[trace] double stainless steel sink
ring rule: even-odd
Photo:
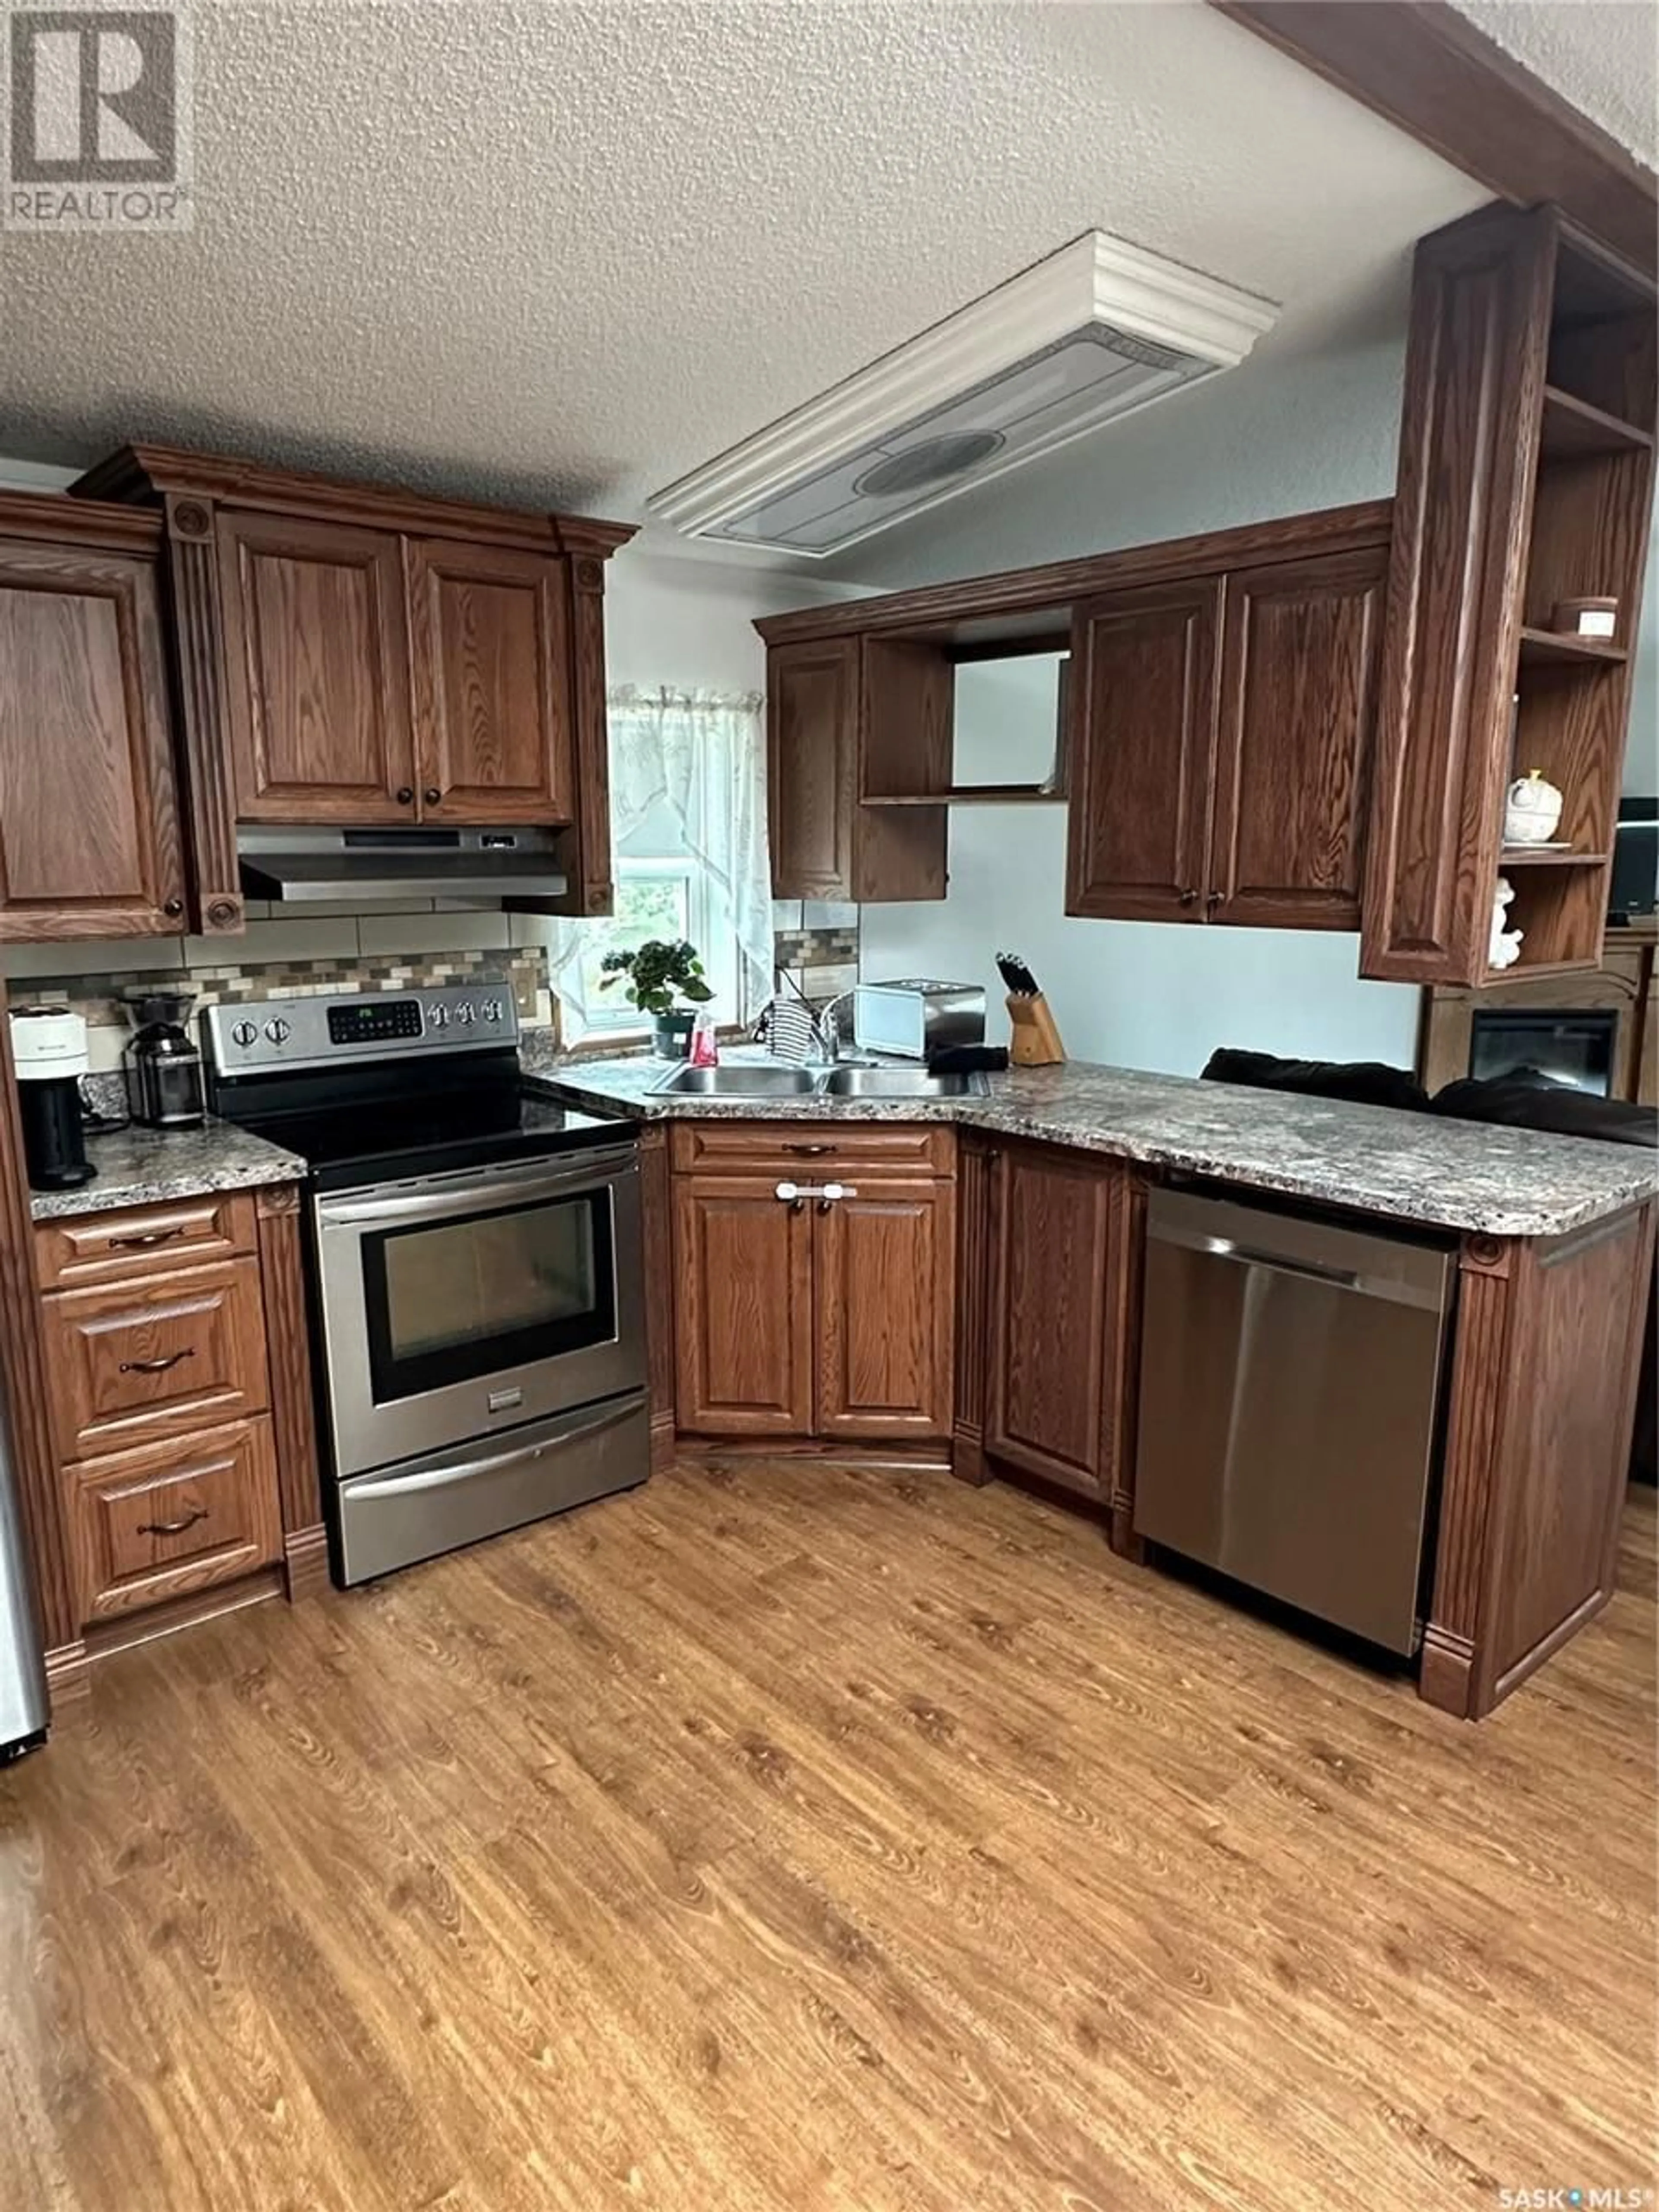
[[[713,1067],[677,1066],[652,1087],[661,1095],[765,1099],[821,1097],[854,1099],[939,1100],[985,1097],[988,1087],[983,1074],[930,1072],[920,1067],[846,1063],[819,1068],[771,1064],[730,1062]]]

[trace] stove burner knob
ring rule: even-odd
[[[458,1008],[458,1018],[463,1026],[471,1027],[475,1024],[477,1017],[476,1006],[471,1001],[463,1001]]]
[[[230,1033],[233,1042],[237,1045],[245,1048],[254,1044],[259,1034],[258,1027],[253,1022],[244,1019],[234,1023]]]
[[[485,1000],[483,1005],[483,1015],[487,1023],[495,1023],[501,1020],[502,1013],[501,1001],[493,998]]]
[[[264,1026],[264,1033],[267,1040],[276,1045],[280,1046],[285,1042],[292,1034],[291,1026],[285,1019],[279,1017],[268,1021]]]
[[[442,1030],[449,1025],[450,1014],[447,1007],[441,1004],[431,1009],[428,1017],[431,1024],[435,1030]]]

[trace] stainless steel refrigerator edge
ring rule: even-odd
[[[0,1404],[0,1766],[45,1739],[49,1711],[46,1679],[11,1467],[6,1410]]]

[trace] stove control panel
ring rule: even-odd
[[[481,983],[363,994],[288,997],[252,1006],[210,1007],[202,1016],[204,1050],[216,1075],[228,1077],[395,1060],[406,1056],[472,1052],[517,1045],[520,1033],[515,1001],[507,984]]]
[[[414,998],[387,996],[383,998],[352,1000],[328,1006],[326,1017],[330,1042],[336,1045],[369,1044],[396,1038],[419,1038],[423,1033],[422,1009]]]

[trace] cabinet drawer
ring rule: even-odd
[[[265,1410],[269,1398],[258,1262],[246,1258],[149,1277],[128,1285],[61,1293],[43,1302],[54,1436],[61,1459],[70,1462]]]
[[[69,1471],[82,1620],[88,1624],[143,1608],[252,1571],[280,1558],[282,1547],[274,1450],[269,1419],[262,1418],[198,1432],[187,1438],[105,1458]]]
[[[167,1204],[46,1221],[35,1227],[36,1274],[43,1290],[70,1289],[154,1273],[160,1267],[186,1266],[255,1251],[257,1233],[254,1198],[250,1192],[213,1194]]]
[[[797,1122],[712,1121],[677,1122],[671,1129],[672,1164],[678,1172],[755,1170],[807,1181],[833,1170],[856,1167],[860,1174],[954,1175],[957,1142],[953,1127],[945,1124],[831,1121]]]

